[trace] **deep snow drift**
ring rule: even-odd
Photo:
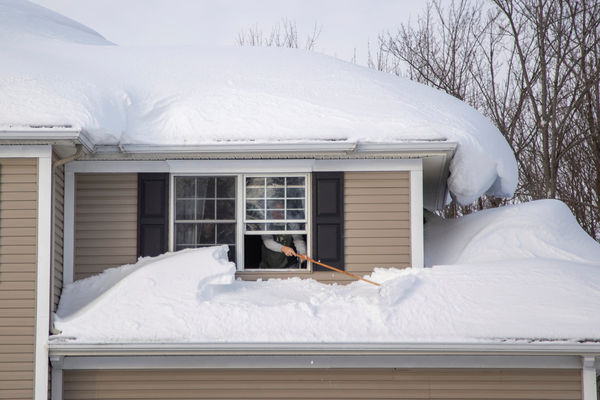
[[[322,284],[312,280],[291,279],[253,282],[233,281],[234,265],[225,260],[226,247],[190,250],[143,260],[136,265],[116,268],[65,287],[54,326],[63,331],[60,337],[81,342],[432,342],[448,341],[465,342],[500,340],[581,340],[600,339],[600,246],[585,234],[563,204],[557,201],[539,201],[526,204],[481,212],[455,221],[431,221],[426,224],[427,250],[435,254],[435,263],[457,263],[422,269],[378,269],[369,278],[383,284],[380,288],[359,281],[346,286]],[[458,247],[456,251],[447,253],[442,236]]]
[[[3,58],[0,68],[0,128],[36,125],[68,125],[85,130],[96,144],[134,144],[177,145],[216,143],[273,142],[340,141],[351,142],[453,141],[460,144],[451,165],[450,190],[461,203],[470,203],[484,193],[509,197],[517,185],[517,168],[513,153],[499,131],[482,115],[464,103],[444,93],[408,80],[318,54],[298,50],[275,48],[133,47],[98,45],[109,43],[93,31],[48,10],[25,1],[0,0],[0,23],[6,23],[0,36]]]
[[[3,44],[17,41],[22,42],[38,38],[92,45],[109,45],[113,44],[105,39],[102,35],[86,26],[46,8],[25,0],[0,0],[0,40]]]

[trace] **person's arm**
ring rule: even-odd
[[[293,237],[294,245],[298,254],[305,255],[306,253],[306,244],[304,240],[302,235],[293,235]]]
[[[283,246],[279,243],[278,243],[273,239],[273,235],[261,235],[261,237],[266,248],[272,251],[277,252],[281,252]]]

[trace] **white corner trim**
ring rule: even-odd
[[[60,356],[51,356],[50,360],[52,368],[51,379],[52,384],[51,387],[51,400],[62,400],[63,396],[63,373],[64,357]]]
[[[44,146],[43,150],[38,155],[38,205],[37,228],[37,269],[36,292],[36,324],[35,347],[35,368],[34,399],[39,400],[46,399],[48,390],[48,341],[50,318],[51,255],[52,209],[52,146]]]
[[[69,168],[65,168],[64,206],[64,220],[63,233],[64,237],[63,246],[63,286],[72,283],[74,276],[74,239],[75,195],[75,180],[74,173]]]
[[[419,161],[421,168],[418,170],[410,170],[410,205],[411,259],[412,268],[424,268],[424,238],[423,215],[423,179],[422,160],[414,160]]]
[[[582,395],[583,400],[598,400],[597,375],[595,367],[595,357],[591,356],[583,356],[582,359]]]

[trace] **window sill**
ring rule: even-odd
[[[266,270],[255,270],[236,271],[235,277],[245,281],[250,281],[274,279],[286,279],[295,277],[305,279],[313,279],[323,283],[331,284],[332,283],[346,284],[354,281],[355,280],[344,274],[338,272],[328,271],[293,270],[276,270],[272,271]]]

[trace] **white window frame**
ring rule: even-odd
[[[169,187],[169,213],[170,217],[169,230],[169,251],[175,251],[176,196],[175,177],[210,177],[231,176],[236,177],[236,211],[235,215],[236,233],[236,267],[238,271],[263,272],[308,273],[312,272],[312,264],[308,263],[306,268],[266,269],[255,268],[249,269],[245,268],[244,251],[245,249],[244,244],[246,233],[246,220],[245,215],[246,195],[245,191],[246,177],[305,177],[305,212],[306,220],[305,231],[286,231],[285,234],[297,234],[306,235],[307,256],[311,257],[312,229],[312,194],[311,190],[312,186],[312,174],[307,172],[305,173],[289,172],[271,173],[205,173],[207,172],[199,173],[188,172],[184,173],[171,173],[169,177],[170,182]],[[274,234],[281,234],[283,231],[249,231],[249,235]]]
[[[238,183],[239,179],[239,174],[170,174],[170,198],[169,211],[170,217],[169,236],[168,240],[169,246],[169,251],[174,251],[175,247],[175,236],[176,212],[176,198],[175,177],[232,177],[236,178],[236,187],[235,200],[237,203],[238,197],[238,193],[239,187]],[[236,223],[236,256],[238,252],[237,245],[237,236],[239,211],[236,204],[235,222],[231,222],[230,220],[216,220],[218,219],[210,220],[200,221],[196,220],[183,223],[220,223],[218,222],[232,223]]]

